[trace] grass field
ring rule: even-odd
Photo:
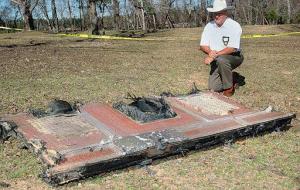
[[[139,96],[157,95],[164,91],[169,91],[173,93],[187,93],[195,82],[199,89],[206,90],[209,68],[203,64],[204,56],[198,49],[201,27],[191,29],[178,29],[153,33],[144,38],[156,39],[151,41],[101,40],[67,37],[33,32],[29,33],[9,33],[0,35],[0,114],[23,112],[31,108],[44,108],[48,102],[55,98],[63,99],[71,102],[80,101],[85,103],[92,102],[103,102],[112,103],[123,99],[129,92]],[[300,150],[299,146],[300,124],[299,120],[294,120],[291,129],[285,132],[274,133],[259,137],[246,139],[230,145],[216,147],[212,149],[189,153],[185,156],[175,156],[155,161],[152,165],[145,168],[133,167],[108,173],[78,182],[71,183],[59,188],[64,189],[200,189],[300,189]],[[245,60],[242,66],[236,71],[245,77],[246,84],[238,89],[232,98],[253,109],[263,109],[271,105],[275,110],[300,114],[300,35],[266,38],[243,39],[242,44]],[[52,189],[37,176],[43,169],[33,154],[26,150],[19,149],[20,142],[13,140],[0,145],[0,189],[9,183],[11,189]],[[284,26],[244,26],[244,34],[274,34],[283,32],[300,31],[300,25],[286,25]]]

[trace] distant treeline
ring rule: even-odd
[[[211,0],[3,0],[0,4],[0,26],[4,26],[18,28],[23,28],[26,30],[39,30],[55,32],[66,31],[88,31],[93,34],[100,34],[102,30],[108,29],[118,31],[123,30],[127,31],[132,30],[141,30],[145,32],[164,28],[187,27],[196,27],[203,26],[211,19],[205,8],[212,5]],[[279,24],[300,23],[300,0],[229,0],[226,2],[236,8],[231,13],[233,18],[243,24],[250,24],[262,25]]]

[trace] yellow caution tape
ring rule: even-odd
[[[86,38],[100,39],[115,40],[126,40],[145,41],[151,41],[170,40],[177,40],[175,39],[166,38],[160,39],[141,38],[122,37],[112,36],[107,35],[103,36],[94,35],[86,34],[60,34],[58,35],[63,36],[77,37]],[[300,34],[300,32],[290,32],[288,33],[270,34],[256,34],[246,35],[242,35],[242,39],[261,38],[273,37],[282,36],[286,36],[291,35]]]
[[[10,30],[14,30],[21,31],[24,29],[13,28],[5,27],[1,27],[0,25],[0,29]]]
[[[290,32],[286,33],[272,34],[258,34],[248,35],[244,35],[240,38],[246,39],[253,38],[263,38],[270,37],[285,36],[299,34],[300,34],[300,32]]]
[[[77,37],[86,38],[100,39],[115,40],[128,40],[145,41],[153,41],[157,39],[142,38],[138,38],[122,37],[112,36],[106,35],[102,36],[86,34],[60,34],[58,35],[65,36]]]
[[[60,34],[58,35],[65,36],[77,37],[86,38],[100,39],[115,40],[126,40],[145,41],[149,41],[168,40],[177,40],[168,38],[160,39],[141,38],[124,37],[110,36],[106,35],[102,36],[86,34]],[[284,36],[300,34],[300,32],[288,32],[288,33],[270,34],[258,34],[242,35],[242,39],[261,38],[273,37]],[[4,27],[0,26],[0,29],[10,30],[23,31],[23,29],[14,28]]]

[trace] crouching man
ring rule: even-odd
[[[233,75],[232,70],[238,67],[243,61],[243,57],[240,50],[240,39],[242,32],[240,24],[228,17],[228,11],[234,7],[227,6],[226,0],[215,0],[212,8],[207,8],[208,12],[213,13],[213,21],[209,22],[205,27],[202,34],[200,45],[200,50],[207,54],[204,63],[211,66],[211,69],[209,77],[208,88],[216,92],[222,92],[226,96],[232,96],[234,92]]]

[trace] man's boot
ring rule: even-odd
[[[233,95],[235,90],[234,85],[230,88],[229,89],[225,89],[223,92],[223,95],[229,97]]]

